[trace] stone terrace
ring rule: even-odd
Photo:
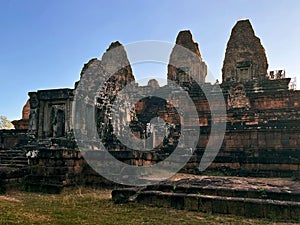
[[[268,218],[274,218],[282,220],[299,220],[300,210],[300,181],[293,181],[289,179],[269,178],[248,178],[205,176],[196,176],[179,174],[168,180],[155,185],[148,186],[143,188],[126,188],[113,190],[112,197],[115,203],[134,202],[138,202],[142,204],[154,206],[204,212],[226,214],[232,214],[249,217]]]

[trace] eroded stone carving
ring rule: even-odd
[[[243,84],[238,84],[235,86],[231,87],[229,91],[228,102],[228,107],[229,109],[234,108],[250,108],[250,104],[249,100],[246,95],[245,89]]]
[[[64,105],[52,105],[51,110],[51,116],[52,136],[56,138],[56,137],[60,137],[64,136],[65,132],[65,109]]]
[[[39,109],[38,111],[39,101],[36,92],[30,92],[29,94],[30,98],[29,103],[30,101],[30,107],[29,124],[28,129],[30,134],[35,135],[37,134],[38,126],[38,115]]]

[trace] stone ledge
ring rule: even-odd
[[[273,218],[285,220],[295,220],[299,219],[300,211],[300,202],[284,201],[265,199],[256,199],[248,198],[230,197],[206,195],[180,193],[176,193],[157,191],[143,191],[140,193],[134,188],[127,189],[113,190],[112,197],[115,203],[123,203],[129,201],[130,196],[137,195],[136,200],[139,203],[151,206],[189,210],[192,211],[206,212],[224,214],[233,214],[248,217],[269,218]]]
[[[299,219],[300,213],[300,195],[299,182],[286,179],[251,178],[229,177],[203,176],[193,176],[193,178],[179,178],[182,177],[191,177],[191,175],[178,174],[173,178],[155,185],[139,188],[129,188],[117,189],[112,191],[112,199],[117,203],[135,201],[142,204],[154,206],[205,212],[211,213],[232,214],[248,217],[269,218],[274,218],[282,220],[295,220]]]

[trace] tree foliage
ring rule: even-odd
[[[13,129],[14,127],[14,126],[7,118],[7,117],[0,115],[0,129]]]

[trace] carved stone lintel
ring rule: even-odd
[[[245,89],[243,84],[238,84],[234,86],[233,86],[229,89],[228,102],[228,107],[229,109],[236,108],[250,108],[250,102],[247,96],[246,95]]]

